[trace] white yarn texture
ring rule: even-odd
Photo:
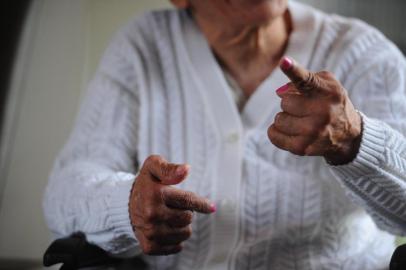
[[[129,193],[139,167],[150,154],[160,154],[172,162],[188,162],[191,166],[191,176],[178,187],[193,191],[218,203],[218,212],[214,215],[196,215],[193,225],[193,236],[185,244],[184,251],[177,255],[158,257],[144,256],[152,269],[330,269],[375,270],[387,268],[394,248],[394,237],[389,233],[402,235],[406,234],[406,138],[406,60],[397,48],[375,29],[357,20],[328,15],[294,1],[290,4],[295,28],[286,52],[311,71],[330,70],[348,91],[351,99],[363,116],[363,137],[359,154],[351,164],[332,168],[320,157],[298,157],[274,147],[267,138],[266,131],[280,107],[274,90],[288,80],[277,70],[260,87],[239,113],[226,80],[202,35],[190,16],[184,11],[169,10],[150,12],[132,21],[117,34],[111,43],[90,86],[71,137],[57,158],[44,198],[44,212],[49,227],[58,238],[79,231],[84,232],[90,241],[115,254],[138,254],[140,250],[129,221],[128,209]]]

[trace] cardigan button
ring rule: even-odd
[[[229,143],[235,143],[239,141],[239,134],[235,132],[232,132],[234,133],[230,133],[226,138],[226,141]]]

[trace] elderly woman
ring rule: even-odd
[[[406,61],[397,48],[375,29],[357,20],[328,15],[305,5],[285,0],[171,0],[178,9],[151,12],[133,21],[119,32],[109,47],[92,82],[71,138],[57,160],[45,195],[44,208],[49,227],[59,237],[78,231],[84,232],[88,240],[113,254],[141,255],[153,269],[387,269],[394,246],[394,235],[406,234],[406,138],[402,135],[406,130]]]

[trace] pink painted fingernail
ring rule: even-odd
[[[282,94],[286,92],[289,88],[289,84],[286,84],[284,85],[276,90],[276,91],[278,94]]]
[[[181,177],[183,177],[187,172],[189,167],[187,166],[181,166],[177,167],[177,168],[175,172],[176,176]]]
[[[213,213],[217,211],[217,208],[215,204],[213,202],[210,206],[210,211]]]
[[[292,59],[288,57],[284,57],[281,62],[280,66],[283,70],[287,70],[290,69],[293,65],[293,61]]]

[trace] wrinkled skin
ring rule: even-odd
[[[247,98],[251,96],[259,86],[272,72],[276,68],[285,51],[292,28],[292,23],[286,0],[173,0],[176,6],[190,9],[197,24],[204,35],[219,63],[233,78],[238,84]]]
[[[361,118],[351,102],[346,91],[330,72],[323,71],[315,73],[306,70],[299,65],[293,62],[292,66],[286,67],[286,62],[280,65],[285,74],[290,78],[291,82],[279,89],[277,93],[281,100],[281,112],[276,115],[274,122],[268,129],[268,136],[271,142],[276,146],[297,155],[316,156],[322,156],[329,162],[335,165],[350,163],[356,156],[358,152],[361,138]]]
[[[221,21],[232,28],[243,26],[251,26],[251,27],[262,24],[267,23],[274,18],[281,16],[286,10],[288,0],[203,0],[172,0],[172,3],[179,8],[191,8],[200,18],[213,21],[216,23]]]
[[[131,222],[136,236],[139,241],[143,252],[148,255],[165,255],[177,253],[182,250],[182,243],[190,237],[192,233],[191,225],[194,211],[201,213],[208,214],[215,211],[215,206],[206,199],[199,196],[191,192],[180,190],[171,186],[179,183],[185,180],[188,174],[189,169],[189,165],[178,165],[169,163],[160,156],[150,156],[144,163],[140,172],[134,184],[131,192],[129,205]]]

